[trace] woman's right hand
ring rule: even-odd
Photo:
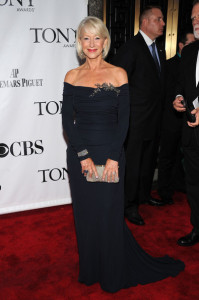
[[[95,166],[94,163],[91,158],[87,158],[87,159],[81,161],[82,173],[86,178],[86,176],[89,171],[89,175],[91,178],[93,173],[94,173],[96,178],[98,178],[98,174]]]

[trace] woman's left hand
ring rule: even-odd
[[[107,181],[110,182],[110,181],[114,182],[115,178],[118,178],[119,176],[118,170],[119,166],[118,167],[118,162],[110,159],[107,159],[105,167],[102,178],[103,182],[104,181],[107,174]]]

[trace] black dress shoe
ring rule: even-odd
[[[127,213],[125,213],[125,217],[132,223],[136,225],[145,225],[145,223],[143,219],[136,210],[135,212]]]
[[[168,204],[163,201],[155,198],[153,198],[151,197],[148,201],[148,204],[154,206],[162,206]]]
[[[193,228],[192,232],[181,238],[177,241],[178,245],[183,246],[191,246],[199,242],[199,233],[196,233],[194,229]]]

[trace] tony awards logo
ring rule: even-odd
[[[30,28],[30,30],[32,33],[33,39],[33,43],[37,44],[42,43],[47,43],[51,44],[54,43],[59,44],[63,44],[63,47],[75,47],[76,32],[77,31],[72,28],[67,28],[63,29],[57,28]]]
[[[41,87],[43,84],[43,79],[37,79],[23,78],[19,78],[19,69],[12,69],[11,73],[10,74],[10,78],[12,79],[6,80],[0,80],[0,88],[12,88],[23,87],[21,88],[28,87]]]
[[[17,8],[17,11],[26,12],[34,12],[35,9],[33,4],[33,0],[0,0],[0,6],[4,6],[15,7]]]
[[[57,101],[52,101],[46,102],[48,101],[43,101],[41,102],[34,102],[34,103],[36,106],[38,114],[36,115],[40,116],[47,115],[52,115],[61,114],[62,110],[62,101],[56,102]]]
[[[66,168],[52,168],[54,169],[50,169],[38,170],[39,175],[40,173],[41,179],[41,183],[45,183],[51,181],[55,181],[66,180],[66,179],[68,172]]]

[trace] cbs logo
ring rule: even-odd
[[[7,156],[9,152],[9,148],[6,144],[2,143],[0,143],[0,157],[3,158],[1,157],[6,157]]]
[[[35,154],[42,154],[44,150],[44,148],[42,144],[42,140],[36,140],[35,142],[29,141],[14,142],[9,146],[4,143],[0,143],[0,158],[2,158],[6,157],[9,153],[13,156],[16,157],[23,156],[27,156]]]

